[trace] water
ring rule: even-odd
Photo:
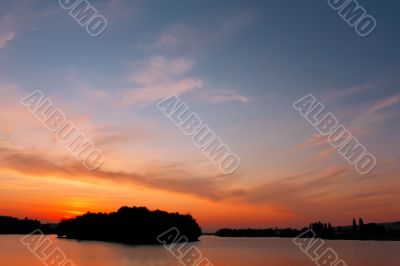
[[[195,244],[208,259],[216,266],[264,266],[268,265],[275,266],[310,266],[315,264],[292,243],[291,239],[267,238],[220,238],[208,236],[203,236],[201,241]],[[53,236],[49,236],[53,242],[52,247],[59,247],[76,266],[153,266],[177,266],[182,264],[162,246],[131,246],[119,244],[98,242],[80,242],[73,240],[58,239]],[[327,241],[327,245],[333,248],[349,266],[399,266],[400,242],[348,241]],[[13,235],[0,235],[0,266],[43,266],[42,262],[24,246],[20,242],[21,236]]]

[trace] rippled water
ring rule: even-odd
[[[205,236],[201,238],[200,242],[193,244],[216,266],[263,266],[267,265],[276,266],[307,266],[315,264],[292,243],[291,239],[267,238],[221,238]],[[96,242],[80,242],[73,240],[58,239],[53,236],[49,236],[53,242],[52,247],[59,247],[76,266],[84,266],[88,265],[103,266],[107,265],[118,266],[172,266],[183,265],[162,246],[131,246],[119,244]],[[333,248],[349,266],[398,266],[400,257],[400,242],[348,241],[327,241],[327,245]],[[42,266],[42,262],[24,246],[20,242],[21,236],[13,235],[0,236],[0,266]]]

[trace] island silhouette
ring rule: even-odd
[[[91,240],[115,242],[130,244],[160,244],[157,239],[158,236],[164,233],[172,228],[176,228],[180,233],[186,237],[189,242],[197,241],[202,233],[201,229],[194,218],[189,214],[184,215],[177,213],[170,213],[159,210],[151,211],[145,207],[125,207],[120,208],[117,212],[107,213],[88,213],[75,218],[62,221],[57,225],[57,235],[64,238],[83,240]],[[171,244],[175,239],[170,239]]]

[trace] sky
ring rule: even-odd
[[[106,0],[89,2],[109,23],[102,35],[93,38],[57,1],[0,1],[0,214],[18,217],[28,217],[54,222],[88,212],[111,212],[125,205],[192,214],[207,232],[223,227],[255,227],[286,226],[301,227],[319,219],[338,225],[350,224],[353,217],[363,217],[365,221],[398,221],[400,206],[400,54],[399,1],[358,0],[360,4],[377,20],[376,29],[366,37],[359,36],[326,1],[307,0],[197,1]],[[311,93],[377,158],[377,165],[371,173],[361,176],[292,106],[293,102]],[[104,163],[95,171],[88,171],[27,108],[20,104],[20,99],[37,90],[42,91],[93,143],[104,155]],[[173,123],[157,107],[157,103],[173,95],[179,96],[240,158],[240,167],[233,175],[226,175]]]

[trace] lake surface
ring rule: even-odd
[[[203,236],[200,242],[193,244],[216,266],[263,266],[267,265],[276,266],[306,266],[315,265],[298,247],[293,244],[291,239],[269,238],[220,238],[209,236]],[[60,248],[76,266],[156,266],[175,266],[182,265],[171,253],[162,246],[131,246],[119,244],[99,242],[80,242],[73,240],[58,239],[54,236],[48,236],[53,242],[52,246]],[[350,266],[400,266],[400,242],[350,241],[326,241],[328,246],[333,248],[344,261]],[[24,246],[20,243],[20,235],[0,235],[0,266],[43,266],[42,262]]]

